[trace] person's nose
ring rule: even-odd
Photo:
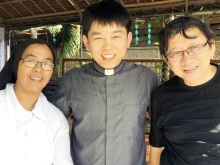
[[[189,55],[191,54],[187,51],[189,50],[186,50],[182,51],[182,53],[183,57],[185,55]]]
[[[112,41],[109,39],[104,39],[103,48],[108,49],[110,49],[112,46]]]
[[[37,63],[34,68],[34,71],[39,72],[43,71],[42,64],[41,62],[37,62]]]
[[[182,61],[181,59],[182,63],[186,64],[191,63],[192,59],[193,58],[187,50],[183,50],[185,51],[182,51]]]

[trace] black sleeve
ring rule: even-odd
[[[157,75],[153,72],[151,84],[150,82],[151,86],[150,95],[150,98],[152,98],[152,94],[154,89],[160,85],[160,80],[158,76],[159,75]],[[148,106],[147,112],[148,112],[150,116],[151,114],[152,109],[151,111],[152,107],[151,109],[152,104],[151,106],[152,102],[150,102],[150,104]]]
[[[151,101],[151,123],[150,134],[149,141],[151,146],[156,147],[164,147],[164,138],[163,133],[161,129],[158,124],[158,120],[160,116],[160,106],[159,101],[161,98],[160,99],[160,94],[156,91],[158,90],[154,90],[153,93]]]
[[[70,92],[72,91],[71,88],[70,84],[68,83],[68,79],[70,79],[69,77],[70,75],[68,74],[64,75],[58,83],[58,84],[55,90],[51,99],[51,103],[52,103],[58,108],[62,111],[66,118],[68,118],[71,114],[72,112],[71,107],[69,102],[71,101],[68,98]]]

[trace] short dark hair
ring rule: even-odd
[[[167,24],[158,34],[159,47],[160,53],[161,55],[165,55],[165,54],[168,49],[168,40],[172,37],[178,34],[178,33],[182,33],[182,35],[186,38],[190,39],[197,38],[197,36],[189,36],[186,34],[186,30],[189,28],[194,27],[199,29],[204,35],[207,39],[209,44],[211,44],[210,40],[214,39],[214,35],[210,29],[206,24],[199,20],[191,16],[184,16],[176,19]]]
[[[85,12],[83,13],[82,22],[83,30],[83,34],[87,36],[88,38],[88,33],[91,27],[91,24],[95,21],[103,25],[117,23],[115,24],[120,25],[126,28],[127,32],[129,32],[131,27],[131,19],[127,11],[122,5],[117,2],[113,0],[104,0],[100,2],[99,3],[93,4],[86,8]]]

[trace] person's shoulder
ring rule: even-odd
[[[88,63],[90,64],[86,64],[79,68],[73,68],[64,73],[62,77],[67,78],[73,77],[79,74],[87,73],[86,72],[86,70],[90,68],[92,68],[93,64],[92,66],[92,63]]]
[[[75,75],[76,73],[81,71],[81,68],[73,68],[64,73],[62,77],[71,77]]]
[[[45,115],[47,125],[50,129],[51,134],[50,135],[54,138],[56,139],[57,138],[64,135],[64,134],[68,134],[69,129],[69,125],[67,120],[64,115],[59,109],[49,102],[43,94],[40,97],[44,107],[42,107]]]
[[[93,68],[94,64],[94,62],[90,62],[90,63],[82,65],[80,69],[82,71],[84,71],[90,68]]]
[[[180,81],[178,76],[175,76],[171,78],[165,82],[159,85],[154,91],[154,93],[158,93],[159,91],[159,93],[164,92],[167,90],[170,90],[171,92],[172,88],[175,88],[180,85],[179,82]]]
[[[0,97],[3,96],[5,96],[6,92],[6,91],[7,90],[4,89],[0,90]]]
[[[139,71],[150,73],[154,74],[154,72],[149,68],[143,65],[136,64],[132,62],[129,62],[125,61],[125,65],[126,67],[131,69],[135,69]]]
[[[43,108],[47,109],[45,111],[47,117],[52,118],[52,122],[59,122],[64,123],[62,122],[67,122],[67,120],[62,112],[54,105],[48,101],[46,97],[42,94],[40,95],[42,96],[40,96],[42,100],[44,106],[46,106]]]
[[[219,79],[220,77],[220,65],[216,64],[212,64],[217,67],[216,77],[217,75]]]
[[[2,90],[0,90],[0,102],[3,102],[5,100],[6,96],[6,90],[4,89]]]
[[[51,108],[51,115],[52,113],[54,117],[55,116],[60,120],[58,121],[65,122],[66,122],[66,119],[64,115],[59,109],[49,102],[47,103],[50,104]]]
[[[139,70],[139,72],[141,72],[149,78],[150,77],[157,80],[158,82],[159,77],[153,70],[148,67],[147,67],[143,65],[137,65],[137,67]]]

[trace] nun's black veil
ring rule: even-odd
[[[0,73],[0,90],[5,89],[7,83],[15,83],[17,79],[17,74],[18,66],[20,59],[21,58],[23,53],[27,47],[33,44],[43,44],[47,45],[50,49],[53,55],[53,60],[55,63],[55,55],[52,49],[45,41],[38,39],[30,39],[16,45],[12,52],[10,57],[9,60],[8,60]]]

